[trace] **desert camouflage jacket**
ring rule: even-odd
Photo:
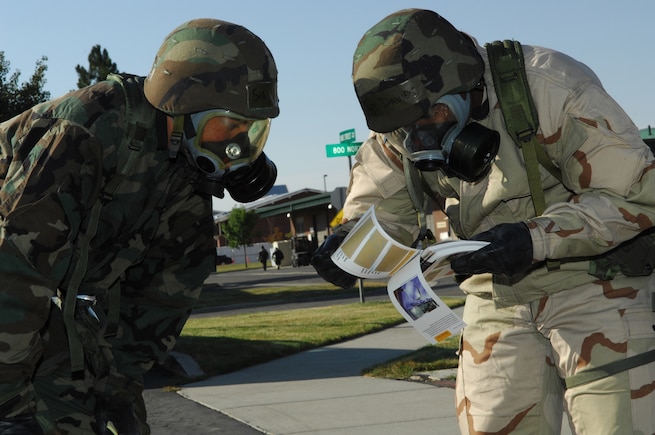
[[[117,337],[110,340],[121,374],[136,379],[172,347],[214,263],[213,229],[210,197],[196,193],[192,183],[193,173],[183,158],[172,160],[169,156],[164,115],[143,102],[154,114],[136,163],[111,198],[101,196],[102,189],[126,163],[130,151],[118,149],[127,129],[125,93],[119,82],[108,80],[40,105],[0,125],[0,320],[0,414],[8,415],[1,407],[3,401],[28,389],[30,376],[41,353],[39,333],[48,319],[51,297],[59,290],[65,294],[80,257],[83,235],[89,232],[90,212],[97,201],[103,199],[96,233],[90,242],[86,268],[78,293],[98,296],[98,309],[107,308],[107,291],[115,282],[121,286],[121,319]]]
[[[472,292],[488,292],[500,297],[509,291],[517,303],[533,300],[542,295],[563,290],[596,279],[586,273],[589,265],[585,258],[601,254],[655,223],[655,175],[653,154],[641,139],[637,128],[615,101],[606,93],[596,75],[585,66],[560,53],[539,47],[523,46],[527,76],[540,121],[538,139],[553,162],[562,172],[563,183],[540,166],[547,208],[541,217],[535,216],[522,154],[506,131],[484,48],[478,48],[487,65],[484,76],[491,113],[479,123],[500,133],[501,139],[499,152],[487,176],[475,184],[444,176],[441,172],[423,173],[432,190],[447,199],[446,208],[452,230],[460,237],[466,238],[501,223],[524,221],[529,223],[536,261],[547,259],[563,259],[560,270],[552,273],[542,266],[519,282],[507,287],[482,276],[464,283],[463,289]],[[401,163],[384,143],[384,135],[372,133],[356,157],[344,210],[344,219],[356,219],[373,204],[377,205],[378,217],[390,234],[405,244],[411,243],[417,232],[416,217],[407,189]]]

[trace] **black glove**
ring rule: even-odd
[[[339,268],[331,259],[330,257],[338,248],[349,232],[341,230],[337,231],[326,239],[313,254],[311,258],[311,264],[323,279],[333,284],[346,289],[352,288],[356,284],[357,277],[353,276]]]
[[[35,416],[31,415],[26,416],[22,416],[6,420],[0,420],[0,435],[42,435],[43,431],[37,421]]]
[[[112,397],[108,398],[97,398],[96,411],[97,433],[100,435],[112,435],[116,433],[123,435],[141,435],[140,423],[135,413],[133,403],[125,398],[117,398]],[[108,427],[110,423],[115,430],[115,432]]]
[[[451,266],[456,275],[469,275],[487,273],[509,277],[525,271],[533,263],[533,250],[532,241],[529,230],[524,222],[509,224],[500,224],[486,231],[473,236],[471,240],[488,241],[490,244],[476,251],[459,255],[451,261]]]

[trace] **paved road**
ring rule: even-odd
[[[295,285],[300,286],[307,285],[324,284],[325,282],[310,265],[296,268],[288,267],[279,270],[268,268],[266,272],[260,268],[224,273],[213,274],[206,280],[205,284],[213,289],[217,286],[221,288],[232,289],[272,286],[277,285]],[[260,311],[271,311],[295,309],[306,307],[314,307],[367,301],[384,300],[388,298],[386,289],[374,290],[364,288],[362,295],[357,285],[349,295],[332,296],[300,302],[289,302],[285,301],[269,302],[262,304],[247,304],[235,306],[218,307],[207,310],[197,310],[192,316],[215,316],[223,314],[242,314]],[[455,283],[438,285],[433,288],[440,297],[460,297],[464,296]],[[385,284],[386,280],[378,280],[381,284]]]
[[[274,268],[268,268],[265,272],[262,267],[224,273],[216,273],[211,275],[205,282],[206,285],[217,285],[223,288],[230,289],[247,288],[280,285],[294,285],[299,286],[308,285],[325,284],[325,282],[316,272],[311,266],[303,266],[294,268],[289,266],[278,270]],[[442,284],[432,287],[440,297],[448,296],[457,297],[464,295],[454,282],[452,283]],[[353,295],[359,297],[359,290],[356,286],[353,290]],[[367,280],[384,284],[386,279],[380,280]]]
[[[293,267],[289,266],[278,269],[270,266],[265,272],[260,266],[258,267],[251,265],[248,269],[222,273],[217,273],[210,275],[205,284],[218,284],[226,288],[243,287],[269,286],[274,285],[293,285],[324,284],[325,282],[317,273],[313,267],[307,266]]]
[[[167,373],[159,368],[155,368],[146,377],[144,396],[153,435],[178,435],[182,433],[206,434],[259,435],[260,431],[216,411],[189,400],[173,392],[165,391]],[[243,271],[212,274],[205,283],[208,286],[234,289],[276,285],[307,285],[324,283],[311,266],[296,267],[286,267],[281,269],[269,268],[265,272],[260,268],[253,268]],[[334,298],[303,302],[268,304],[252,304],[228,307],[224,309],[218,308],[210,312],[194,312],[191,316],[210,316],[245,313],[259,311],[269,311],[350,303],[360,301],[359,291],[356,287],[351,295]],[[434,288],[439,296],[463,296],[455,284],[438,286]],[[364,301],[381,300],[388,298],[386,291],[365,292]]]

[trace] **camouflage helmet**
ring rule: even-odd
[[[214,19],[196,19],[185,23],[174,30],[166,37],[155,58],[152,68],[145,81],[144,89],[147,100],[155,107],[172,116],[176,116],[214,109],[230,110],[244,117],[259,119],[272,118],[279,114],[277,91],[277,69],[271,53],[262,40],[242,26]]]
[[[443,95],[470,91],[479,83],[484,71],[484,63],[474,44],[470,38],[456,29],[447,21],[435,12],[418,9],[405,9],[389,15],[374,26],[362,37],[356,49],[353,60],[353,81],[355,90],[369,127],[373,131],[385,133],[413,123],[424,115],[432,104]]]

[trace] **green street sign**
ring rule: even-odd
[[[356,135],[355,134],[355,129],[348,129],[350,130],[346,130],[339,133],[339,141],[342,143],[353,143],[355,140]]]
[[[330,144],[326,145],[326,153],[327,157],[332,157],[351,156],[356,154],[362,142],[353,142],[351,143]]]

